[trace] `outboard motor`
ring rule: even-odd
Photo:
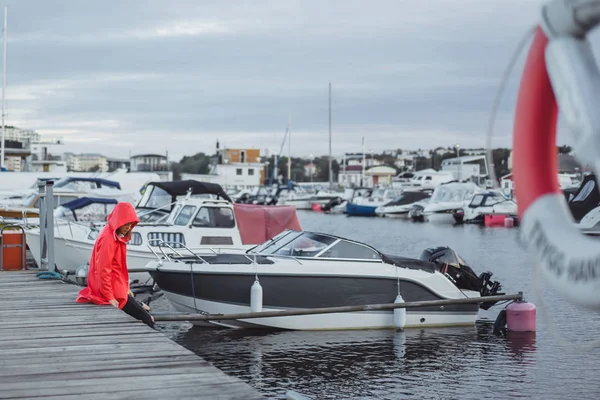
[[[498,293],[502,286],[499,282],[491,280],[492,272],[484,272],[478,276],[466,262],[453,250],[447,246],[441,246],[434,248],[429,248],[422,251],[418,258],[421,260],[432,262],[438,265],[439,271],[443,273],[454,282],[459,289],[478,291],[482,297],[489,296],[500,295],[505,293]],[[486,310],[493,306],[495,302],[481,303],[480,308]]]
[[[331,210],[332,208],[342,204],[342,203],[344,200],[340,197],[335,197],[322,206],[321,209],[326,212]]]
[[[413,222],[424,222],[424,218],[423,213],[424,207],[421,205],[414,204],[409,211],[408,216]]]

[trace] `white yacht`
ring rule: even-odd
[[[226,314],[250,312],[251,288],[257,279],[262,289],[262,311],[271,311],[393,303],[399,292],[406,302],[447,299],[460,299],[500,294],[501,284],[491,281],[491,273],[485,272],[478,276],[455,252],[447,247],[425,249],[417,259],[386,255],[368,245],[328,234],[287,230],[245,254],[217,254],[207,251],[181,256],[170,254],[147,264],[146,268],[178,311],[191,313]],[[267,317],[194,323],[200,325],[218,326],[232,328],[269,328],[303,330],[395,328],[392,311],[362,311],[357,312],[279,317]],[[482,299],[481,303],[423,307],[406,309],[406,327],[420,327],[474,325],[480,308],[487,309],[493,305]]]
[[[454,215],[455,211],[464,208],[475,194],[485,190],[470,182],[451,182],[442,184],[435,189],[428,204],[424,207],[423,214],[424,222],[443,223],[455,223]]]
[[[376,208],[375,213],[379,216],[383,217],[407,219],[409,213],[413,206],[417,203],[421,204],[422,201],[430,198],[431,194],[420,191],[404,191],[401,195],[394,200]]]
[[[498,215],[509,216],[515,219],[518,218],[518,209],[517,204],[514,200],[506,198],[503,194],[497,191],[488,191],[475,194],[470,201],[468,205],[458,210],[454,215],[455,221],[458,223],[464,222],[465,223],[484,224],[486,215]]]
[[[157,253],[168,249],[172,251],[187,251],[186,249],[210,248],[214,252],[225,248],[229,251],[243,251],[265,241],[285,229],[299,229],[300,225],[294,207],[268,207],[240,204],[233,204],[219,185],[192,181],[175,181],[150,183],[136,208],[140,221],[132,233],[132,238],[128,243],[127,258],[128,268],[138,270],[155,258]],[[105,220],[94,223],[66,220],[56,220],[54,232],[55,260],[58,271],[66,270],[74,273],[80,267],[88,264],[97,235],[105,224]],[[26,231],[28,245],[36,262],[40,265],[40,231],[38,227],[29,227]],[[132,272],[130,278],[142,282],[149,281],[149,276],[145,273]]]

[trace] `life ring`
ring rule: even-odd
[[[584,235],[576,226],[558,182],[558,156],[556,148],[556,130],[558,107],[553,87],[552,77],[558,80],[562,78],[552,74],[552,68],[548,69],[548,45],[558,37],[576,37],[570,30],[558,35],[545,24],[537,27],[525,65],[518,94],[513,137],[513,175],[521,225],[520,239],[535,256],[537,265],[547,283],[560,294],[573,302],[585,307],[600,308],[600,249],[599,242]],[[576,121],[576,113],[567,116]],[[568,20],[568,16],[561,16],[561,22]],[[584,35],[591,28],[587,27]],[[562,62],[569,61],[563,57]]]

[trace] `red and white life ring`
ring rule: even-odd
[[[584,235],[576,226],[557,179],[558,161],[556,146],[556,129],[558,110],[557,102],[547,67],[547,46],[552,39],[540,25],[536,30],[523,73],[517,101],[513,141],[513,170],[516,196],[521,220],[521,239],[534,254],[540,271],[548,284],[571,301],[586,307],[600,308],[600,242]]]

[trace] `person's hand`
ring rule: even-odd
[[[135,297],[135,296],[131,290],[129,290],[128,293],[129,296]]]
[[[145,309],[143,310],[150,311],[150,307],[146,304],[145,303],[141,303],[143,308]]]
[[[115,307],[118,308],[119,304],[117,300],[115,299],[111,299],[113,300],[109,300],[109,303]]]

